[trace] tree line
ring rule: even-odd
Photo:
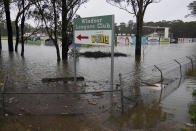
[[[170,37],[175,38],[196,38],[196,21],[187,22],[181,21],[183,20],[178,20],[168,21],[162,20],[164,21],[154,22],[144,22],[144,26],[161,27],[169,27],[170,29]],[[127,23],[122,23],[119,25],[116,24],[115,27],[115,34],[136,34],[137,29],[136,28],[136,23],[134,23],[131,21],[130,21],[126,24]],[[152,33],[154,32],[163,33],[164,31],[163,29],[159,29],[143,28],[142,33],[143,31],[143,35],[147,35]]]
[[[2,22],[1,24],[0,22],[1,31],[1,35],[2,37],[6,37],[7,35],[7,30],[6,23]],[[29,24],[27,23],[25,23],[25,28],[24,26],[25,33],[28,32],[33,32],[31,31],[35,30],[35,28]],[[16,35],[15,22],[13,21],[11,23],[12,25],[13,35],[15,38]]]
[[[18,51],[18,44],[21,43],[21,56],[24,56],[24,42],[25,40],[24,35],[28,27],[30,31],[31,29],[32,34],[36,32],[41,29],[46,31],[48,35],[53,41],[56,49],[57,55],[57,60],[63,59],[67,59],[68,52],[68,48],[70,43],[69,41],[71,36],[70,35],[71,30],[70,26],[77,11],[80,7],[83,4],[87,2],[87,0],[0,0],[0,21],[1,25],[0,31],[0,36],[5,34],[6,33],[7,33],[8,39],[8,48],[9,52]],[[62,54],[60,55],[59,45],[57,44],[59,34],[62,39]],[[36,26],[35,28],[32,28],[26,24],[25,23],[27,20],[31,20]],[[13,21],[12,23],[10,15],[13,11],[16,15]],[[13,41],[13,35],[17,36],[16,37],[16,43],[14,48]],[[5,29],[5,24],[6,26],[6,32]],[[1,47],[1,42],[0,44],[0,49]],[[2,35],[1,33],[2,31],[3,33]]]

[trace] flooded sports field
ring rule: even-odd
[[[83,131],[90,130],[144,130],[167,131],[180,130],[185,128],[194,130],[194,122],[191,121],[188,105],[195,102],[195,97],[191,95],[195,87],[196,79],[187,75],[187,73],[195,68],[196,62],[196,43],[149,45],[142,46],[142,57],[140,62],[135,60],[135,46],[119,46],[115,47],[115,53],[125,53],[127,56],[114,57],[114,83],[112,87],[110,83],[111,63],[111,57],[95,58],[89,58],[82,56],[77,57],[76,62],[77,72],[77,76],[83,78],[74,84],[73,80],[66,80],[74,76],[74,59],[70,54],[68,61],[63,61],[57,62],[55,47],[42,44],[38,45],[25,45],[25,54],[22,58],[19,53],[8,53],[7,48],[7,41],[3,41],[0,59],[0,87],[1,91],[0,100],[0,109],[1,113],[0,120],[0,130],[10,131],[13,130],[23,131],[30,130],[52,131],[79,130]],[[83,53],[89,51],[93,52],[97,51],[106,52],[110,52],[110,47],[78,47],[79,52]]]

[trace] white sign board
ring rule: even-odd
[[[113,34],[113,30],[112,32],[114,21],[113,15],[108,15],[106,16],[99,16],[95,17],[79,18],[74,20],[74,43],[81,44],[99,45],[110,45],[112,44]]]

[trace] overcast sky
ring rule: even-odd
[[[194,0],[161,0],[161,2],[159,3],[154,3],[148,6],[145,16],[144,21],[147,22],[152,21],[157,22],[155,21],[170,20],[175,20],[179,19],[185,21],[194,21],[196,20],[196,16],[194,19],[193,17],[185,18],[185,15],[189,14],[190,12],[187,7],[188,4]],[[85,4],[78,10],[77,14],[78,14],[82,17],[87,17],[105,15],[109,15],[114,14],[115,16],[115,22],[119,24],[120,22],[124,22],[126,23],[130,20],[131,20],[135,21],[135,17],[134,17],[126,12],[115,7],[107,3],[106,0],[89,0],[89,2]]]

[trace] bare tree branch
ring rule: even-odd
[[[144,8],[142,14],[144,15],[146,10],[148,6],[148,5],[152,3],[152,0],[146,0],[146,2],[144,6]]]
[[[135,10],[134,12],[129,11],[127,8],[128,7],[123,7],[120,3],[116,4],[117,3],[111,3],[111,0],[106,0],[107,3],[113,6],[118,7],[118,8],[127,12],[130,14],[135,14]]]
[[[154,0],[106,0],[106,2],[114,6],[126,11],[131,14],[134,14],[136,17],[136,24],[137,28],[136,35],[136,42],[135,55],[136,59],[138,59],[137,57],[141,58],[141,41],[142,35],[143,21],[144,15],[147,8],[149,4],[153,3]],[[128,7],[130,7],[130,10],[128,10]],[[122,6],[123,5],[125,6]]]

